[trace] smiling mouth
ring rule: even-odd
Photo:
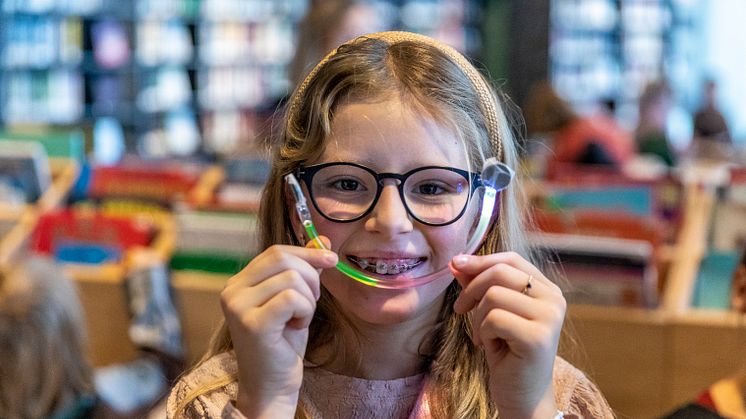
[[[348,254],[347,259],[356,265],[361,269],[365,271],[381,275],[398,275],[412,270],[421,264],[427,259],[426,257],[412,258],[388,259],[366,258],[359,258]]]

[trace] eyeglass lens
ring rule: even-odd
[[[407,178],[401,188],[406,206],[414,217],[421,221],[432,224],[445,224],[459,217],[467,203],[469,196],[469,180],[458,173],[449,170],[437,168],[429,168],[414,172]],[[375,176],[362,168],[349,165],[333,165],[322,168],[314,176],[312,182],[312,196],[319,210],[330,218],[338,220],[351,220],[363,215],[375,202],[379,187]]]

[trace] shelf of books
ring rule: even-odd
[[[115,166],[92,165],[84,176],[78,176],[77,164],[51,164],[46,172],[52,179],[50,188],[39,187],[36,182],[19,183],[18,191],[26,191],[29,200],[38,196],[37,203],[28,210],[19,227],[4,235],[0,254],[6,262],[22,252],[47,255],[55,259],[77,284],[89,332],[91,360],[98,366],[130,360],[136,357],[138,348],[132,337],[134,303],[137,293],[143,294],[143,288],[133,289],[133,276],[168,267],[177,247],[177,216],[180,208],[189,206],[192,199],[215,184],[215,170],[210,166],[180,162],[127,161]],[[12,150],[17,154],[21,142],[17,136],[9,135],[10,141],[0,141],[0,152],[4,143],[13,144]],[[38,179],[43,164],[28,165],[35,178],[28,174],[28,179]],[[36,153],[44,149],[41,142],[32,142]],[[155,283],[141,282],[147,284],[145,294],[155,289]],[[21,139],[30,141],[41,136],[28,134]],[[145,267],[142,260],[150,261]]]
[[[264,137],[267,122],[293,87],[288,72],[298,44],[299,22],[309,8],[310,0],[132,0],[45,0],[27,1],[5,0],[0,9],[0,126],[80,126],[92,133],[94,149],[103,149],[97,157],[113,160],[123,151],[149,157],[180,157],[198,155],[226,157],[237,151],[251,150],[255,139]],[[403,28],[436,36],[471,54],[479,53],[478,1],[458,1],[368,0],[381,13],[383,28]]]
[[[697,164],[654,179],[634,179],[602,170],[562,171],[564,178],[539,183],[532,191],[540,233],[533,236],[537,245],[550,249],[563,264],[565,293],[569,303],[567,325],[576,342],[568,345],[564,355],[587,371],[597,383],[619,414],[626,417],[657,417],[692,398],[716,379],[731,373],[743,358],[740,350],[746,342],[746,318],[729,309],[730,286],[738,257],[735,249],[743,249],[739,236],[739,204],[722,205],[723,196],[739,197],[737,169],[731,176],[723,165]]]
[[[188,363],[196,362],[206,350],[210,338],[223,317],[219,302],[219,294],[229,277],[241,270],[258,251],[256,213],[262,188],[269,170],[266,161],[250,159],[231,159],[222,166],[210,168],[203,176],[199,186],[192,195],[193,199],[190,207],[176,212],[178,237],[175,251],[170,263],[176,305],[182,320],[185,349]]]
[[[678,315],[673,334],[674,350],[672,392],[676,394],[691,394],[702,389],[703,382],[712,382],[731,374],[743,365],[744,360],[743,349],[746,345],[746,316],[743,302],[746,295],[744,271],[744,252],[746,248],[746,230],[743,222],[746,218],[746,169],[729,163],[712,163],[707,168],[711,186],[701,192],[706,195],[701,206],[702,215],[696,228],[701,228],[703,232],[688,253],[694,256],[682,268],[692,271],[691,280],[679,289],[681,304],[672,303],[672,310]]]

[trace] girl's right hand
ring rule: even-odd
[[[239,382],[237,408],[249,418],[276,417],[294,417],[303,375],[303,362],[308,336],[308,327],[311,323],[320,293],[319,273],[321,269],[334,267],[339,257],[332,251],[285,245],[274,245],[257,256],[240,272],[230,279],[221,294],[221,303],[237,359]]]

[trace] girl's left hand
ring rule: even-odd
[[[489,391],[503,418],[552,418],[557,411],[552,382],[553,367],[566,308],[566,302],[559,287],[544,276],[540,270],[515,252],[506,252],[482,256],[458,255],[450,263],[451,270],[463,289],[454,306],[457,313],[472,313],[472,339],[475,344],[484,348],[490,371]]]

